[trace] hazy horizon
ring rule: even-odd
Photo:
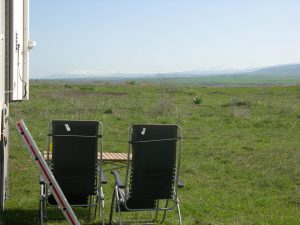
[[[259,67],[238,69],[226,70],[206,70],[184,71],[156,72],[140,73],[119,73],[103,74],[95,72],[87,71],[83,71],[60,73],[56,73],[48,75],[42,76],[31,76],[32,79],[61,79],[59,78],[74,79],[89,78],[93,79],[104,78],[132,78],[134,79],[139,77],[144,78],[150,78],[161,77],[159,78],[167,77],[171,78],[182,77],[200,77],[215,76],[238,75],[243,76],[248,75],[252,76],[259,75],[269,75],[270,79],[272,76],[273,78],[278,77],[279,74],[282,78],[286,77],[295,76],[300,78],[300,63],[296,63],[294,64],[285,64],[273,65],[265,67]]]

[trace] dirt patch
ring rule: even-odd
[[[232,93],[221,91],[212,91],[207,93],[209,95],[231,95]]]
[[[52,93],[53,98],[54,97],[79,97],[96,96],[122,96],[127,95],[127,93],[117,92],[95,92],[77,91],[62,91],[64,92],[60,92]]]
[[[251,103],[250,105],[250,102],[246,101],[234,100],[234,98],[231,102],[231,103],[222,104],[221,106],[224,107],[230,107],[235,106],[242,107],[242,106],[246,107],[250,107]]]

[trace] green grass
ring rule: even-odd
[[[199,76],[189,77],[173,78],[179,83],[186,84],[207,85],[211,85],[215,86],[217,85],[238,86],[261,85],[277,85],[284,84],[282,85],[290,84],[288,85],[295,84],[300,84],[300,75],[291,75],[287,74],[283,76],[284,75],[255,75],[237,74],[232,75],[221,75]]]
[[[14,120],[24,119],[39,147],[45,150],[48,123],[54,119],[98,119],[104,124],[104,151],[126,152],[127,148],[127,136],[128,126],[134,123],[178,123],[183,129],[183,149],[181,175],[185,183],[185,188],[180,191],[181,208],[184,224],[213,225],[298,225],[300,220],[299,208],[300,200],[300,86],[280,87],[209,87],[178,85],[174,82],[169,82],[153,84],[145,82],[117,84],[107,83],[79,84],[63,84],[47,82],[32,82],[30,88],[30,98],[29,102],[12,103],[9,109]],[[36,223],[39,197],[38,172],[11,124],[9,174],[10,197],[6,204],[6,210],[0,217],[0,224],[16,224],[29,225]],[[104,188],[106,196],[106,222],[108,217],[113,179],[108,172],[109,183]],[[165,224],[176,224],[176,213],[170,213]],[[199,105],[194,104],[193,99],[197,96],[203,100]],[[49,224],[65,224],[65,221],[49,221]],[[100,219],[93,222],[82,221],[85,224],[98,224]]]

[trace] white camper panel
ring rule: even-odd
[[[1,133],[2,139],[0,143],[0,194],[0,211],[4,211],[4,204],[8,197],[8,168],[9,148],[9,133],[8,120],[8,116],[9,112],[7,107],[6,106],[3,110],[3,116],[2,121],[2,123],[3,121]]]
[[[2,129],[2,122],[1,124],[2,118],[2,111],[4,107],[5,91],[5,1],[0,1],[0,132]],[[1,140],[1,136],[3,135],[0,135],[0,142]]]
[[[29,84],[28,67],[28,5],[28,0],[11,0],[11,21],[10,40],[11,44],[10,55],[11,64],[10,71],[10,75],[11,79],[10,84],[10,101],[18,101],[28,99],[28,88]]]
[[[6,118],[8,112],[5,107],[5,57],[5,21],[7,15],[5,15],[5,1],[0,1],[0,133],[0,172],[0,211],[3,211],[4,207],[4,202],[7,197],[8,189],[7,191],[8,163],[8,130]]]

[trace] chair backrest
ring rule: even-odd
[[[177,140],[182,137],[178,137],[178,125],[160,125],[138,124],[132,126],[131,131],[131,138],[130,143],[132,146],[132,159],[130,172],[129,198],[137,200],[146,199],[172,199],[176,177],[176,160],[178,156],[176,158],[177,152]]]
[[[51,122],[52,128],[52,171],[60,186],[67,198],[82,197],[95,194],[97,185],[97,159],[99,131],[99,121],[71,121],[55,120]]]

